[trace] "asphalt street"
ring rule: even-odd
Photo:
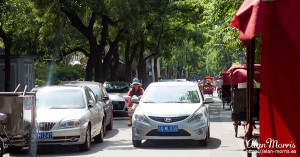
[[[137,157],[135,156],[144,157],[159,157],[163,156],[178,157],[186,157],[191,156],[200,157],[244,157],[248,155],[243,151],[244,147],[243,142],[244,132],[243,127],[239,127],[239,133],[237,139],[234,135],[234,130],[233,123],[231,120],[231,111],[227,105],[224,111],[221,106],[221,102],[214,92],[214,103],[209,105],[210,112],[211,138],[209,139],[209,143],[207,147],[199,146],[197,141],[179,140],[162,140],[164,141],[148,140],[143,142],[142,147],[138,148],[133,148],[131,141],[131,127],[127,126],[128,122],[128,118],[124,117],[116,117],[114,121],[114,129],[106,133],[105,140],[102,144],[93,143],[90,151],[84,152],[80,152],[78,148],[74,146],[55,146],[39,147],[37,156],[52,157],[72,156],[95,157]],[[27,156],[26,152],[18,154],[5,154],[4,157],[13,156]]]

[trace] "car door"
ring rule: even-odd
[[[110,120],[112,119],[113,113],[112,101],[111,100],[109,97],[109,96],[106,90],[102,85],[101,88],[101,89],[103,93],[104,98],[103,100],[104,104],[105,102],[104,109],[106,113],[106,124],[109,124]]]
[[[86,88],[85,90],[88,104],[90,104],[93,106],[89,106],[89,109],[91,113],[91,118],[90,116],[91,124],[91,132],[92,136],[98,135],[97,134],[97,132],[99,129],[98,130],[99,126],[99,119],[100,115],[99,117],[100,112],[98,108],[97,107],[95,97],[93,97],[89,88]]]

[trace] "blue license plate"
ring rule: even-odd
[[[52,139],[53,138],[52,133],[53,132],[41,132],[39,133],[38,134],[38,139]]]
[[[158,132],[178,132],[178,126],[176,125],[159,125],[158,128]]]

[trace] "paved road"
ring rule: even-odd
[[[159,141],[146,141],[143,143],[141,148],[134,148],[131,143],[131,128],[127,127],[128,119],[124,118],[119,118],[114,121],[114,129],[107,132],[104,143],[100,144],[93,143],[90,151],[86,152],[81,152],[75,147],[58,146],[54,147],[43,147],[38,150],[38,156],[47,156],[52,157],[57,156],[65,156],[104,157],[133,157],[137,156],[144,157],[159,157],[163,156],[182,157],[194,156],[211,157],[242,157],[246,156],[246,152],[242,151],[243,147],[243,137],[244,135],[242,127],[239,127],[239,133],[238,138],[234,138],[234,131],[230,115],[230,110],[228,107],[224,110],[222,109],[220,100],[217,98],[215,92],[214,97],[215,103],[209,105],[210,112],[211,128],[211,138],[207,147],[200,147],[196,141],[181,141],[183,140],[175,141],[171,140]],[[25,153],[23,154],[16,154],[10,156],[27,156]],[[4,154],[5,157],[9,156],[8,154]]]

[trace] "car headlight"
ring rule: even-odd
[[[204,117],[204,108],[203,107],[201,108],[197,111],[195,111],[197,112],[193,114],[195,115],[191,116],[193,117],[189,119],[188,123],[196,123],[202,121],[202,120]]]
[[[60,129],[65,128],[73,128],[81,126],[80,125],[80,121],[78,120],[70,120],[66,121],[61,121],[59,124],[59,128],[62,128]]]
[[[134,120],[139,121],[145,122],[148,123],[150,122],[148,120],[139,108],[137,108],[134,113]]]

